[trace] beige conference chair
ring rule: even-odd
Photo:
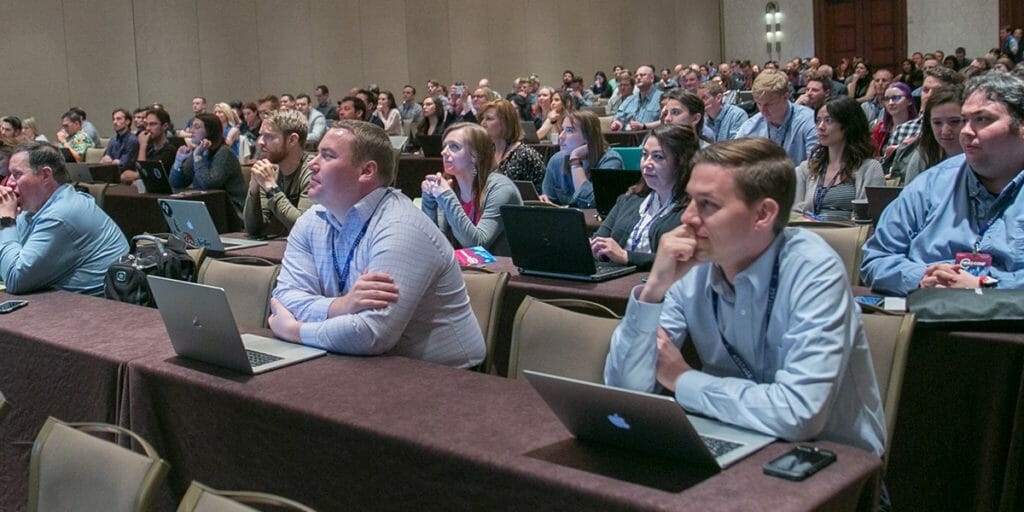
[[[206,257],[199,268],[197,283],[223,288],[236,323],[241,330],[266,328],[270,309],[269,302],[281,267],[265,259],[250,257],[229,257],[219,259]]]
[[[859,270],[862,257],[861,250],[869,235],[870,225],[866,224],[859,224],[853,225],[842,223],[816,222],[790,222],[791,226],[807,229],[821,236],[840,256],[852,287],[860,285]]]
[[[65,423],[50,416],[42,427],[33,445],[30,464],[28,512],[63,510],[141,511],[149,510],[156,492],[170,467],[143,438],[119,426],[101,423]],[[89,434],[89,432],[129,436],[144,453],[139,453]]]
[[[619,321],[619,317],[605,306],[587,301],[572,299],[554,299],[544,301],[527,296],[517,311],[513,326],[508,375],[512,378],[521,378],[523,369],[557,375],[595,383],[603,383],[604,364],[609,349],[611,336]]]
[[[862,314],[863,325],[868,342],[875,374],[886,420],[886,429],[891,443],[893,433],[895,432],[896,420],[910,343],[913,333],[916,317],[912,314],[898,314],[877,313],[873,314]],[[882,463],[887,466],[888,454],[892,449],[887,449]]]
[[[481,373],[491,373],[493,364],[493,353],[499,319],[509,275],[507,272],[493,272],[472,267],[462,267],[463,275],[472,310],[477,320],[483,334],[487,350],[485,358],[478,368]]]
[[[267,493],[247,491],[227,491],[214,489],[198,482],[193,481],[179,504],[178,512],[248,512],[258,510],[246,505],[248,504],[272,506],[276,509],[290,510],[302,512],[315,512],[313,509],[293,500]]]

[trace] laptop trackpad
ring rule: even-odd
[[[650,455],[643,452],[624,449],[604,444],[570,439],[543,447],[525,454],[529,457],[576,469],[673,493],[680,492],[701,482],[717,473],[717,470],[690,465],[683,461]]]

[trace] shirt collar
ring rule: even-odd
[[[337,219],[330,211],[325,208],[322,211],[322,217],[334,228],[340,231],[344,230],[346,225],[360,225],[365,222],[368,221],[383,200],[385,194],[392,190],[387,187],[379,187],[365,196],[346,212],[343,220]]]
[[[753,263],[735,276],[734,283],[730,284],[726,278],[720,266],[713,264],[709,277],[709,284],[716,293],[728,302],[735,302],[735,286],[745,282],[755,295],[759,295],[769,287],[773,268],[785,237],[784,233],[776,236],[772,242]]]

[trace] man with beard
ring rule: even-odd
[[[271,111],[262,121],[257,142],[262,158],[253,164],[249,188],[243,214],[246,230],[251,237],[265,237],[271,222],[276,220],[288,232],[303,212],[313,205],[308,196],[310,173],[308,166],[311,159],[303,150],[307,136],[308,124],[305,114],[295,109]]]

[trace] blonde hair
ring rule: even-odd
[[[220,112],[224,113],[227,120],[227,124],[233,127],[240,125],[240,121],[237,115],[228,103],[221,102],[216,104],[214,108],[214,112],[220,111]]]
[[[752,85],[752,92],[755,97],[759,97],[767,93],[774,92],[785,94],[789,92],[789,82],[785,73],[775,69],[766,69],[757,76]]]

